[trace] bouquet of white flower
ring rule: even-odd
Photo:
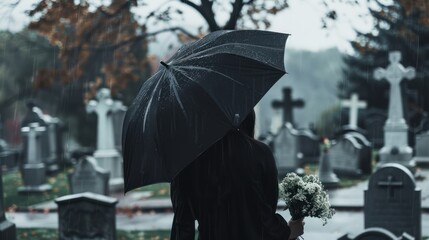
[[[286,205],[285,211],[288,208],[293,220],[301,219],[308,216],[311,217],[321,218],[324,226],[327,222],[327,219],[329,219],[334,215],[335,211],[330,206],[328,194],[323,190],[323,186],[317,176],[313,175],[306,175],[301,177],[294,173],[289,173],[280,184],[280,197],[285,201]]]

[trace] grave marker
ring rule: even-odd
[[[350,99],[351,100],[345,100],[341,101],[341,106],[350,108],[349,109],[349,127],[356,129],[358,128],[358,110],[361,109],[366,108],[367,105],[365,101],[359,101],[359,99],[358,94],[354,93],[353,93]]]
[[[27,136],[28,141],[27,148],[27,153],[28,158],[22,169],[22,174],[23,182],[24,186],[19,187],[18,190],[19,193],[37,192],[43,192],[52,190],[52,186],[46,183],[46,174],[45,165],[42,160],[41,153],[41,137],[46,130],[46,128],[41,126],[37,123],[30,123],[28,127],[23,127],[21,130],[22,134]]]
[[[302,99],[293,100],[292,97],[292,89],[287,87],[282,89],[283,95],[283,99],[281,100],[274,100],[272,103],[272,107],[275,109],[282,109],[283,113],[283,124],[288,122],[294,125],[295,124],[293,116],[293,108],[300,108],[304,107],[305,103]]]
[[[400,84],[403,78],[412,79],[415,77],[415,69],[412,67],[404,68],[400,63],[401,57],[401,53],[397,51],[389,52],[389,58],[390,64],[386,69],[378,68],[374,71],[374,78],[378,80],[385,79],[390,83],[390,92],[388,118],[384,127],[384,147],[379,151],[380,160],[377,167],[381,167],[384,163],[394,162],[399,163],[412,169],[415,167],[415,163],[411,161],[413,149],[408,144],[408,127],[403,116],[403,108]]]
[[[429,131],[427,131],[416,136],[416,150],[415,148],[416,153],[414,158],[413,159],[416,163],[417,164],[423,166],[428,166],[429,164]]]
[[[118,201],[117,199],[93,193],[82,193],[64,196],[56,199],[55,201],[58,206],[59,228],[59,239],[64,240],[93,239],[116,240],[116,210],[115,206]]]
[[[3,202],[4,200],[3,189],[2,172],[0,169],[0,239],[15,240],[16,238],[16,229],[15,224],[12,223],[6,220],[5,214],[4,211],[4,206]]]
[[[397,236],[407,233],[417,239],[421,239],[421,190],[417,188],[412,174],[407,168],[402,165],[394,163],[389,163],[378,169],[371,177],[368,184],[368,188],[365,192],[364,211],[365,217],[365,228],[380,227],[388,230]]]
[[[116,104],[110,97],[110,90],[106,88],[103,88],[98,91],[97,96],[98,101],[92,100],[89,102],[86,109],[88,113],[96,112],[98,118],[97,129],[97,149],[94,153],[94,156],[97,160],[99,166],[109,171],[111,179],[109,181],[110,190],[118,190],[123,188],[122,163],[122,158],[115,146],[115,139],[114,132],[112,115],[120,109],[120,105]]]
[[[278,177],[283,178],[288,172],[293,172],[299,167],[298,163],[298,159],[296,155],[296,151],[297,139],[293,133],[294,131],[290,123],[283,126],[273,138],[273,145],[274,151],[273,151],[278,171]]]
[[[73,194],[87,192],[91,192],[103,195],[108,195],[109,191],[108,182],[110,173],[106,170],[99,167],[97,163],[96,159],[90,156],[83,156],[79,161],[75,168],[74,172],[68,174],[68,178],[70,189],[70,193]]]

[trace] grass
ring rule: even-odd
[[[149,191],[153,192],[153,196],[150,198],[170,198],[170,184],[168,183],[157,183],[159,184],[154,184],[147,186],[139,188],[132,191]]]
[[[52,200],[58,197],[66,195],[69,193],[68,183],[67,182],[66,171],[61,172],[51,177],[47,177],[47,182],[52,185],[52,191],[48,192],[32,194],[18,194],[18,187],[23,186],[21,175],[19,171],[10,171],[12,172],[3,173],[4,202],[4,207],[7,208],[28,207],[28,206],[46,201]]]
[[[68,185],[67,174],[68,170],[65,170],[47,178],[48,183],[52,184],[52,191],[48,192],[41,193],[27,194],[19,194],[17,188],[23,185],[21,174],[17,169],[16,171],[7,172],[3,173],[4,201],[4,206],[6,209],[11,208],[13,209],[26,207],[47,201],[53,200],[59,197],[69,194],[69,189]],[[168,183],[160,183],[144,187],[138,189],[133,191],[152,191],[154,195],[150,198],[170,198],[170,187]]]
[[[117,240],[159,240],[166,240],[170,239],[170,230],[139,231],[129,231],[117,230]],[[59,230],[55,229],[25,228],[27,229],[17,229],[17,240],[25,240],[29,239],[34,240],[54,240],[58,239],[58,231]]]

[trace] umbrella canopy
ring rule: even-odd
[[[236,128],[270,88],[285,74],[284,63],[284,50],[288,35],[266,31],[250,30],[240,30],[236,31],[220,31],[214,32],[199,40],[181,47],[169,61],[163,62],[157,72],[144,83],[126,114],[123,127],[123,147],[125,191],[158,182],[169,182],[184,168],[228,132],[231,128]]]

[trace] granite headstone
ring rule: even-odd
[[[298,165],[296,153],[297,137],[293,134],[294,130],[290,123],[284,125],[274,137],[273,140],[274,155],[276,162],[278,173],[279,178],[283,178],[286,174],[290,172],[294,172],[299,166]]]
[[[429,131],[427,131],[416,136],[416,145],[414,161],[419,165],[422,166],[428,166],[429,164]]]
[[[45,165],[42,160],[41,153],[41,138],[46,130],[46,128],[41,126],[37,123],[30,123],[28,127],[23,127],[21,131],[23,135],[27,136],[28,141],[27,148],[27,157],[26,162],[23,166],[22,171],[23,185],[18,188],[18,193],[42,192],[49,191],[53,188],[48,184],[46,182],[46,174]]]
[[[413,175],[406,167],[400,164],[392,163],[387,163],[380,168],[369,178],[368,188],[364,193],[364,223],[365,229],[375,227],[383,228],[398,236],[406,233],[417,239],[421,239],[421,190],[417,188]]]
[[[58,206],[59,228],[59,239],[62,240],[111,240],[116,240],[116,210],[115,206],[118,201],[117,199],[98,194],[86,192],[87,193],[82,193],[64,196],[56,199],[55,201]]]
[[[380,160],[376,166],[379,167],[386,163],[398,163],[403,165],[414,171],[415,164],[412,160],[411,162],[413,150],[408,144],[408,126],[404,118],[401,89],[401,82],[404,78],[409,80],[414,78],[416,74],[415,69],[411,67],[404,68],[400,63],[401,57],[401,53],[397,51],[389,52],[389,65],[386,69],[378,68],[374,71],[374,78],[378,80],[386,79],[390,85],[390,92],[388,114],[388,118],[384,127],[384,145],[380,150],[378,154]]]
[[[337,240],[414,240],[415,238],[405,233],[402,236],[398,237],[396,236],[391,232],[385,229],[381,228],[369,228],[367,229],[355,236],[350,236],[348,233]]]
[[[110,173],[106,170],[99,167],[97,163],[96,159],[90,156],[85,156],[80,159],[75,168],[74,172],[68,174],[68,178],[70,189],[70,193],[73,194],[87,192],[91,192],[104,195],[108,195],[109,191],[108,182]]]
[[[13,240],[17,239],[16,236],[16,229],[15,224],[12,223],[7,220],[5,216],[4,209],[4,205],[3,203],[4,199],[3,190],[2,171],[0,171],[0,239],[9,240]]]

